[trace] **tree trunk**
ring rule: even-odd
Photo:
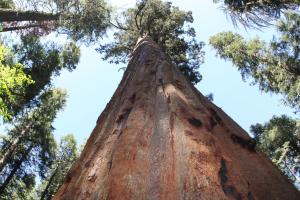
[[[56,192],[50,193],[49,194],[49,190],[48,192],[50,186],[51,186],[53,180],[55,176],[58,171],[58,166],[51,175],[49,180],[48,181],[46,186],[40,198],[40,200],[44,200],[47,194],[48,194],[48,198],[46,199],[51,199],[51,196]]]
[[[18,11],[10,9],[6,9],[0,8],[0,22],[14,22],[19,21],[17,22],[24,21],[54,21],[59,20],[59,15],[57,14],[47,13],[32,11]]]
[[[138,41],[127,69],[117,90],[109,103],[99,118],[97,124],[88,141],[79,159],[72,167],[63,184],[53,199],[66,200],[98,199],[109,200],[147,199],[160,200],[197,200],[201,199],[206,200],[230,199],[239,200],[260,200],[286,199],[293,200],[300,199],[299,193],[288,180],[261,151],[255,148],[255,144],[248,134],[228,116],[199,92],[185,78],[162,51],[148,36]]]
[[[6,164],[7,160],[11,157],[15,150],[18,146],[20,142],[20,141],[26,134],[28,130],[31,125],[29,124],[20,132],[21,133],[17,135],[17,139],[16,137],[13,142],[5,152],[3,156],[0,157],[0,173],[1,173],[3,169]]]
[[[27,29],[36,28],[46,28],[45,25],[39,24],[28,24],[30,25],[18,26],[2,27],[2,29],[0,29],[0,32],[5,32],[14,31],[18,31]]]
[[[31,145],[22,156],[18,161],[16,161],[13,167],[13,168],[10,173],[7,177],[3,183],[2,185],[1,183],[0,190],[0,197],[2,193],[3,194],[4,191],[7,186],[8,185],[15,174],[19,169],[22,164],[32,149],[33,147],[33,145]]]

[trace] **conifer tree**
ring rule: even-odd
[[[42,93],[39,98],[39,105],[16,120],[12,129],[8,133],[1,143],[0,166],[0,173],[1,177],[0,182],[0,193],[2,198],[10,198],[10,195],[19,189],[22,191],[23,187],[16,187],[22,182],[24,182],[24,176],[28,181],[27,176],[34,177],[36,171],[43,178],[54,158],[55,142],[53,135],[53,128],[52,124],[59,110],[61,110],[65,103],[66,99],[66,94],[64,91],[57,89],[52,89]]]
[[[44,1],[25,1],[21,3],[12,4],[14,3],[5,1],[0,4],[0,23],[2,23],[2,32],[11,31],[23,31],[38,34],[46,34],[55,30],[61,33],[65,33],[74,40],[79,40],[87,43],[95,41],[106,33],[106,29],[109,25],[110,15],[111,10],[107,3],[103,0],[48,0]]]
[[[230,60],[237,68],[240,72],[244,80],[248,78],[258,85],[260,90],[266,92],[279,93],[284,96],[285,103],[299,111],[300,105],[300,53],[300,15],[294,12],[289,12],[284,15],[285,17],[277,22],[277,30],[279,34],[279,37],[275,37],[271,42],[267,43],[257,38],[247,41],[240,35],[229,32],[220,33],[210,38],[210,43],[216,50],[218,56],[226,60]]]

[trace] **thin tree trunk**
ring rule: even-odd
[[[17,22],[24,21],[55,21],[59,20],[59,15],[57,14],[46,13],[33,11],[18,11],[10,9],[6,9],[0,8],[0,22],[14,22],[19,21]]]
[[[40,27],[38,28],[45,28],[45,25],[36,24],[32,24],[30,25],[19,26],[13,27],[2,27],[4,28],[0,29],[0,32],[6,32],[13,31],[17,31],[27,29]]]
[[[54,178],[58,170],[58,166],[52,174],[47,184],[47,185],[44,190],[41,196],[40,200],[44,200],[50,186],[51,185]],[[51,197],[52,195],[53,194],[48,195]]]
[[[122,80],[113,97],[99,118],[95,127],[80,157],[72,167],[65,181],[53,199],[62,200],[96,199],[101,200],[150,200],[217,200],[221,199],[248,200],[267,200],[283,199],[296,200],[300,199],[299,193],[288,180],[261,151],[255,148],[255,144],[248,134],[227,115],[199,92],[185,78],[156,44],[148,36],[138,41]]]
[[[31,145],[24,153],[20,159],[21,160],[16,161],[16,163],[15,163],[13,168],[8,176],[0,187],[0,196],[5,190],[5,189],[12,179],[15,174],[19,169],[22,164],[32,149],[33,147],[33,145]]]
[[[20,134],[17,135],[17,139],[16,137],[13,142],[1,157],[0,162],[0,172],[2,172],[2,171],[5,166],[7,161],[12,155],[19,144],[21,139],[25,136],[30,126],[31,125],[27,125],[20,133]]]

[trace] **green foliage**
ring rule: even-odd
[[[222,3],[223,10],[228,14],[229,14],[232,20],[235,25],[239,22],[245,26],[255,27],[259,27],[269,25],[272,20],[277,19],[281,16],[282,12],[289,10],[297,10],[300,4],[300,0],[237,0],[212,0],[216,3]]]
[[[195,30],[190,25],[193,21],[192,13],[180,10],[179,8],[174,6],[169,2],[163,2],[159,0],[144,0],[137,3],[135,7],[127,10],[121,14],[123,18],[122,22],[117,21],[117,25],[115,25],[119,30],[114,33],[114,38],[112,43],[101,45],[98,51],[104,54],[103,59],[116,63],[122,62],[123,63],[127,62],[128,58],[134,47],[138,38],[147,35],[160,45],[165,52],[170,55],[171,59],[191,82],[195,84],[201,80],[201,76],[198,70],[200,66],[203,62],[204,54],[202,50],[204,43],[196,41]]]
[[[33,174],[18,174],[18,176],[14,177],[10,184],[5,192],[6,193],[1,194],[0,197],[1,200],[13,200],[11,199],[18,200],[20,199],[25,200],[32,200],[34,199],[30,198],[31,192],[33,189],[36,183],[35,178],[37,177]]]
[[[35,102],[34,99],[39,95],[41,91],[50,86],[52,78],[59,75],[61,70],[66,69],[72,72],[76,67],[76,66],[79,61],[80,53],[80,49],[73,43],[66,44],[62,47],[63,46],[58,46],[53,43],[49,43],[41,44],[40,39],[34,36],[25,36],[21,38],[22,42],[14,47],[15,52],[18,57],[18,61],[23,64],[25,74],[31,77],[34,82],[35,83],[27,86],[23,95],[19,95],[17,99],[16,103],[12,104],[10,110],[17,114],[25,108],[23,107],[30,107]]]
[[[14,4],[13,0],[0,0],[0,8],[6,8],[4,9],[14,8]]]
[[[25,2],[16,4],[15,12],[24,13],[30,11],[31,18],[26,20],[26,16],[22,17],[19,17],[17,21],[12,21],[6,22],[2,20],[3,24],[3,30],[10,30],[21,31],[21,33],[29,33],[37,35],[44,35],[56,30],[60,33],[66,34],[74,40],[87,43],[95,42],[105,34],[106,30],[109,25],[111,9],[109,5],[103,0],[54,0],[45,0],[41,1],[25,1]],[[32,20],[33,17],[36,20]]]
[[[267,92],[271,92],[283,94],[286,103],[298,111],[300,107],[300,56],[300,16],[295,13],[286,13],[284,18],[278,22],[277,27],[280,36],[279,38],[275,38],[268,44],[258,39],[254,39],[247,41],[240,36],[240,35],[229,32],[220,33],[210,38],[210,43],[217,51],[217,55],[226,60],[230,60],[238,69],[244,79],[251,77],[254,83],[259,85],[260,90]]]
[[[86,0],[82,1],[74,0],[69,1],[56,1],[59,13],[61,12],[60,20],[58,26],[60,26],[62,32],[67,34],[73,39],[77,41],[79,40],[87,43],[94,42],[99,38],[101,38],[106,32],[106,30],[109,25],[110,15],[111,9],[108,5],[104,0]]]
[[[282,171],[293,181],[296,187],[300,188],[300,121],[295,120],[284,115],[278,117],[274,116],[271,120],[264,124],[257,124],[251,126],[251,131],[254,135],[255,140],[257,141],[260,148],[279,168]]]
[[[28,86],[34,82],[31,80],[30,76],[25,74],[23,65],[19,63],[15,63],[11,60],[10,56],[12,56],[11,52],[0,43],[0,116],[2,116],[4,120],[11,120],[13,114],[10,109],[10,105],[15,104],[19,95],[15,94],[23,94]]]
[[[49,171],[50,167],[55,159],[56,147],[56,143],[53,136],[53,128],[52,124],[56,116],[58,111],[62,109],[66,101],[66,92],[58,89],[50,89],[43,93],[38,97],[39,102],[38,106],[32,109],[16,120],[13,126],[1,143],[1,153],[3,157],[5,152],[12,151],[5,163],[5,166],[1,172],[0,184],[0,190],[2,193],[0,197],[4,199],[8,199],[15,194],[19,197],[15,199],[24,199],[22,195],[29,194],[35,184],[33,176],[38,173],[41,178],[45,178],[47,172]]]

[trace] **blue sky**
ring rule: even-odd
[[[217,5],[212,3],[212,0],[171,0],[174,5],[186,10],[190,10],[193,12],[194,20],[193,26],[196,31],[198,39],[203,41],[207,44],[205,48],[206,53],[205,62],[201,67],[200,71],[203,76],[203,80],[196,86],[204,95],[214,93],[214,103],[221,108],[248,132],[251,124],[267,121],[274,115],[286,114],[293,117],[296,117],[291,109],[282,105],[280,96],[260,92],[257,86],[250,86],[248,82],[243,82],[239,72],[230,63],[215,57],[215,51],[208,44],[209,37],[217,33],[224,31],[232,31],[237,32],[248,38],[259,36],[264,39],[269,40],[276,33],[271,29],[259,31],[250,30],[246,31],[241,27],[238,29],[234,28],[230,21],[223,12]],[[118,85],[123,75],[123,71],[118,69],[126,65],[120,65],[110,64],[101,60],[101,55],[94,51],[95,47],[82,47],[82,54],[80,62],[77,69],[73,72],[64,71],[60,77],[55,78],[54,86],[67,89],[69,96],[68,101],[64,111],[60,112],[54,124],[55,129],[55,135],[58,140],[64,134],[73,133],[80,144],[84,142],[89,136],[96,124],[96,120],[109,101]],[[118,11],[134,5],[135,0],[111,0],[112,3]]]

